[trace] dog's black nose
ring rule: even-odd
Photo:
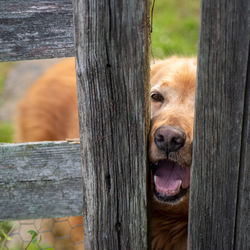
[[[170,152],[174,152],[178,150],[182,147],[183,147],[185,143],[186,137],[185,133],[181,129],[173,127],[167,126],[161,126],[163,127],[159,127],[155,132],[154,136],[154,140],[158,148],[163,151],[168,153]]]

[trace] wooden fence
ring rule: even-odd
[[[250,249],[250,173],[250,109],[250,58],[249,54],[250,30],[250,1],[240,0],[207,0],[202,2],[201,15],[198,73],[196,96],[196,104],[193,153],[192,177],[189,217],[189,242],[191,249]]]
[[[71,56],[76,54],[76,68],[78,84],[79,113],[81,144],[76,141],[15,144],[1,144],[0,149],[0,219],[17,219],[68,216],[84,214],[86,249],[150,249],[149,237],[148,196],[147,185],[148,173],[146,156],[147,134],[149,128],[148,115],[148,89],[149,1],[122,0],[118,1],[82,0],[73,0],[73,8],[69,0],[0,0],[0,61]],[[249,40],[250,28],[249,1],[241,0],[209,0],[202,3],[196,111],[189,224],[189,248],[194,249],[250,249],[249,235],[250,147],[250,113]],[[83,157],[84,167],[81,175],[81,154]],[[75,52],[73,37],[75,29]],[[82,177],[84,185],[81,191]]]
[[[70,1],[36,1],[0,1],[1,6],[0,19],[0,55],[1,61],[68,56],[76,55],[76,69],[77,73],[81,146],[81,154],[79,143],[65,142],[53,142],[6,145],[1,145],[0,166],[0,191],[3,195],[0,199],[1,219],[16,219],[67,216],[84,214],[85,249],[146,249],[149,245],[148,229],[149,225],[147,213],[148,209],[148,196],[147,183],[149,172],[147,166],[147,136],[149,128],[148,101],[149,60],[150,4],[148,0],[134,1],[130,0],[112,1],[75,0],[72,7]],[[80,155],[84,155],[82,173],[84,186],[81,191]],[[75,50],[74,52],[73,33],[75,27]]]
[[[67,0],[0,0],[0,51],[0,61],[21,60],[61,57],[74,56],[74,43],[73,36],[74,32],[73,23],[73,17],[72,0]]]

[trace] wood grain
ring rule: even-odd
[[[250,177],[250,60],[248,62],[248,69],[246,87],[244,107],[243,125],[242,136],[242,143],[241,158],[240,167],[238,188],[239,188],[238,192],[237,207],[236,219],[235,236],[235,249],[237,250],[246,249],[250,249],[250,181],[249,183]],[[249,55],[249,60],[250,58],[250,53]]]
[[[250,169],[249,152],[249,77],[247,72],[249,68],[249,41],[250,35],[248,10],[250,1],[238,0],[209,0],[202,3],[202,8],[200,32],[200,39],[197,88],[196,97],[196,110],[193,152],[192,178],[189,225],[189,244],[191,249],[249,249],[249,210],[249,173]]]
[[[80,143],[74,143],[59,141],[57,142],[45,142],[33,143],[11,144],[0,144],[0,220],[41,218],[70,216],[77,215],[81,215],[82,211],[82,181],[81,168]]]
[[[76,67],[78,83],[79,116],[81,139],[81,145],[83,160],[84,200],[83,204],[85,243],[85,249],[149,249],[148,226],[149,222],[147,217],[148,207],[147,184],[148,175],[147,164],[147,134],[149,127],[148,101],[149,59],[148,49],[149,45],[149,1],[145,0],[136,1],[132,0],[109,1],[87,0],[75,0],[74,5],[74,13],[76,52]]]
[[[73,25],[73,13],[71,0],[0,0],[0,61],[8,61],[34,59],[74,56]]]

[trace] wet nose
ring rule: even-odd
[[[159,127],[155,132],[154,136],[154,140],[158,148],[163,151],[168,153],[170,152],[174,152],[178,150],[182,147],[183,147],[185,143],[186,137],[185,133],[181,129],[173,127],[167,126],[161,126],[163,127]]]

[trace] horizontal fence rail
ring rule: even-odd
[[[70,0],[0,0],[0,61],[8,61],[32,59],[36,59],[62,57],[74,56],[73,21],[72,1]]]
[[[71,216],[76,215],[81,215],[82,211],[82,178],[81,167],[80,144],[73,142],[58,141],[56,142],[22,143],[18,144],[0,144],[0,220],[13,219],[28,219]]]

